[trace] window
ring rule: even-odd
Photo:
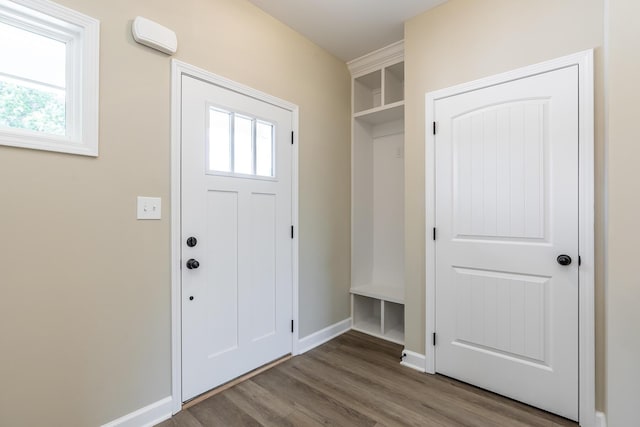
[[[13,146],[94,156],[98,155],[98,77],[99,21],[45,0],[0,0],[0,94],[0,144]]]
[[[209,110],[208,172],[239,175],[251,175],[265,177],[275,177],[274,158],[275,127],[272,123],[242,114],[211,107]]]

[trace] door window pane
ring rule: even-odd
[[[256,126],[256,175],[265,176],[273,176],[273,151],[274,129],[273,125],[265,122],[257,121]]]
[[[252,146],[253,138],[253,134],[252,130],[253,126],[253,121],[252,119],[236,115],[234,123],[234,172],[242,174],[253,174],[253,151]]]
[[[231,145],[230,132],[231,114],[220,110],[210,109],[209,128],[209,170],[224,172],[231,172]]]
[[[209,107],[209,121],[207,153],[207,172],[216,172],[267,177],[275,177],[275,158],[276,146],[275,139],[276,129],[275,124],[215,107]]]

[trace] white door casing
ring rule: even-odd
[[[292,133],[297,127],[297,107],[286,102],[174,60],[173,64],[173,149],[172,234],[174,259],[172,295],[173,317],[173,412],[179,412],[182,402],[286,354],[297,352],[297,330],[292,334],[292,319],[297,325],[297,236],[291,237],[290,226],[297,226],[297,150],[292,143]],[[275,174],[274,178],[218,173],[206,170],[207,113],[211,108],[223,109],[275,124]],[[197,259],[201,265],[195,269],[185,268],[188,259]],[[192,235],[198,239],[197,246],[189,247],[185,240]]]
[[[588,98],[590,52],[573,56],[427,95],[428,124],[437,122],[437,136],[427,136],[427,230],[437,227],[437,241],[427,238],[427,372],[439,372],[509,396],[589,425],[594,416],[593,395],[593,236],[592,207],[592,155],[581,158],[593,143],[589,125]],[[555,258],[562,253],[572,257],[572,265],[560,266]],[[437,332],[437,345],[433,348],[431,333]],[[578,269],[578,255],[582,257],[582,267]]]

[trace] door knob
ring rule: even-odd
[[[195,247],[197,244],[197,240],[194,236],[190,237],[186,240],[186,243],[188,247]]]
[[[194,259],[189,259],[186,263],[187,268],[190,269],[197,269],[199,266],[200,265],[198,261]]]
[[[571,264],[572,260],[570,256],[564,254],[557,256],[557,262],[561,265],[566,266]]]

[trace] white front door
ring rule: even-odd
[[[182,275],[182,375],[183,402],[189,399],[291,352],[292,348],[292,187],[291,148],[292,112],[246,95],[187,76],[182,76],[182,157],[181,161]]]
[[[574,420],[578,417],[578,70],[577,65],[437,100],[435,106],[437,133],[435,138],[436,164],[436,334],[435,360],[437,372],[465,381]]]

